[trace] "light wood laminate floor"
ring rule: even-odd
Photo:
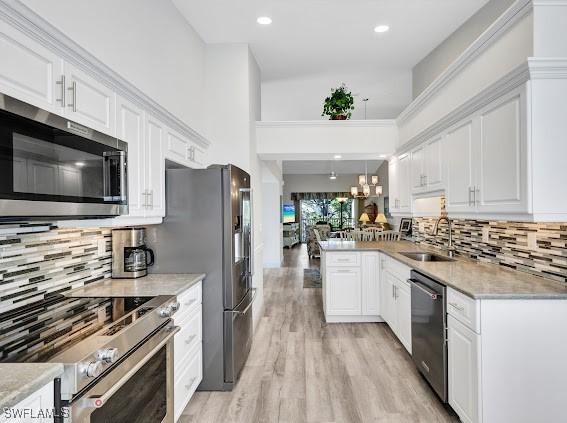
[[[231,392],[197,392],[180,418],[179,423],[266,422],[334,422],[338,423],[361,422],[406,422],[410,423],[457,422],[455,415],[444,408],[417,372],[409,355],[385,324],[368,323],[362,324],[324,324],[320,289],[303,289],[303,267],[318,267],[318,260],[309,260],[304,245],[284,251],[286,267],[265,270],[264,278],[265,312],[256,332],[250,356],[235,389]]]

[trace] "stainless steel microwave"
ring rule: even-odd
[[[66,219],[110,217],[128,213],[127,178],[127,143],[8,96],[0,94],[0,220],[12,220],[50,218]]]

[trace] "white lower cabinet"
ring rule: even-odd
[[[322,251],[322,270],[323,300],[326,322],[366,322],[381,321],[379,314],[379,252],[326,252]]]
[[[480,410],[479,398],[480,378],[480,335],[461,323],[453,317],[449,315],[447,320],[448,326],[448,391],[449,403],[459,416],[462,423],[475,423],[479,422]]]
[[[54,409],[54,389],[53,382],[50,382],[17,404],[11,407],[7,407],[1,411],[4,413],[0,415],[0,423],[49,423],[53,422],[53,418],[52,414]],[[20,418],[17,416],[25,416]]]
[[[335,315],[361,315],[361,270],[357,267],[344,267],[336,268],[330,267],[327,269],[328,295],[328,299],[327,306],[328,314]]]
[[[177,297],[180,304],[180,309],[174,316],[175,325],[180,327],[180,331],[175,335],[174,342],[174,416],[175,422],[179,419],[201,381],[203,376],[202,345],[202,282],[199,282]]]
[[[409,283],[405,280],[400,279],[392,270],[384,269],[381,275],[381,316],[388,324],[405,348],[411,355],[411,289]]]

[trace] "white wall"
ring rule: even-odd
[[[336,154],[342,154],[343,158],[351,160],[382,159],[386,156],[393,154],[398,144],[398,130],[395,120],[370,120],[328,121],[317,120],[319,121],[257,122],[258,146],[258,154],[265,160],[305,160],[309,159],[320,160],[329,160]]]
[[[529,13],[516,23],[504,33],[492,44],[456,75],[444,86],[422,107],[417,110],[413,115],[402,120],[398,119],[399,129],[399,145],[401,146],[415,137],[445,116],[456,109],[468,100],[524,63],[533,54],[533,14]]]
[[[513,4],[515,0],[491,0],[418,63],[412,70],[412,81],[413,97],[416,97],[438,76],[475,40],[509,7]]]
[[[263,259],[264,267],[268,268],[273,267],[280,267],[283,260],[283,237],[280,208],[282,192],[282,173],[281,162],[271,161],[262,161],[262,228],[264,240]]]
[[[339,86],[342,82],[346,83],[353,94],[358,94],[355,98],[355,108],[352,119],[364,119],[364,111],[363,98],[369,98],[367,105],[367,119],[384,119],[395,118],[412,99],[411,84],[411,72],[397,69],[362,73],[343,72],[339,70],[323,74],[310,75],[293,78],[272,80],[266,80],[262,82],[262,120],[269,121],[307,120],[329,119],[321,116],[324,100],[330,93],[332,88]]]
[[[25,4],[138,88],[194,129],[205,136],[203,101],[205,44],[170,1],[134,0],[95,0],[20,0]]]
[[[212,160],[219,164],[232,163],[249,172],[250,168],[250,141],[251,137],[250,118],[250,73],[249,52],[247,44],[209,44],[206,49],[205,70],[205,94],[206,128],[212,143],[208,153]]]

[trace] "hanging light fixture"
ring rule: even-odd
[[[375,195],[378,196],[382,194],[382,186],[378,185],[379,179],[377,175],[371,175],[370,180],[368,177],[367,165],[367,161],[365,161],[365,174],[359,175],[358,178],[358,186],[351,186],[350,193],[355,198],[367,198],[371,196],[371,187],[375,187]],[[359,187],[363,190],[359,192]]]

